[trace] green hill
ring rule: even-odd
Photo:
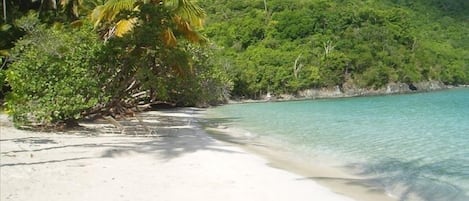
[[[430,0],[337,0],[333,1],[319,0],[240,0],[236,1],[226,0],[206,0],[199,2],[206,11],[208,18],[204,32],[216,46],[218,50],[215,60],[232,76],[235,85],[232,95],[251,97],[268,92],[279,93],[294,93],[303,89],[349,85],[361,88],[378,88],[392,82],[411,83],[432,80],[439,80],[446,84],[469,84],[469,11],[469,2],[465,0],[450,0],[446,1]]]

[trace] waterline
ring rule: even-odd
[[[340,99],[273,103],[229,105],[209,111],[210,115],[220,118],[228,118],[230,126],[245,129],[251,138],[278,144],[295,153],[311,158],[331,158],[342,163],[358,175],[371,178],[369,182],[381,187],[402,200],[426,200],[430,201],[451,200],[469,200],[469,148],[469,107],[469,89],[457,89],[430,93],[376,97],[367,97]]]

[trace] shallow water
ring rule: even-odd
[[[246,130],[249,136],[280,144],[289,150],[303,156],[314,158],[326,156],[339,162],[355,173],[369,178],[369,182],[384,189],[401,200],[450,201],[469,201],[469,88],[426,93],[388,96],[281,102],[229,105],[210,110],[208,115],[214,118],[223,119],[232,126]]]

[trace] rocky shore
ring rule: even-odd
[[[300,91],[296,94],[268,94],[261,96],[261,98],[257,100],[245,100],[247,99],[232,100],[228,103],[264,102],[267,101],[280,101],[301,100],[312,99],[335,98],[355,97],[366,96],[388,95],[397,94],[403,94],[425,92],[443,90],[456,87],[456,86],[453,86],[446,85],[440,81],[424,81],[426,82],[410,83],[390,83],[383,87],[375,89],[373,88],[360,88],[355,85],[351,84],[344,84],[342,87],[338,86],[326,88],[317,88]],[[465,86],[457,86],[458,87],[468,87],[464,85]]]
[[[298,98],[324,98],[345,97],[368,96],[381,95],[400,94],[420,92],[424,92],[440,90],[449,88],[440,81],[427,81],[429,82],[409,83],[411,84],[403,83],[389,83],[384,87],[376,89],[370,88],[359,88],[353,85],[345,85],[342,87],[337,86],[333,89],[324,88],[322,89],[311,89],[302,91],[298,93]]]

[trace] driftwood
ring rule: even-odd
[[[104,116],[103,118],[109,123],[113,125],[118,129],[120,130],[121,134],[124,134],[125,130],[124,126],[123,126],[117,121],[112,117],[110,116]]]
[[[103,118],[109,123],[115,126],[121,133],[121,134],[125,134],[126,132],[126,128],[114,118],[111,116],[104,116]],[[139,125],[143,127],[148,134],[149,135],[153,136],[157,136],[156,133],[157,135],[156,131],[154,131],[147,126],[146,126],[144,121],[141,118],[134,114],[134,116],[133,117],[138,121]]]

